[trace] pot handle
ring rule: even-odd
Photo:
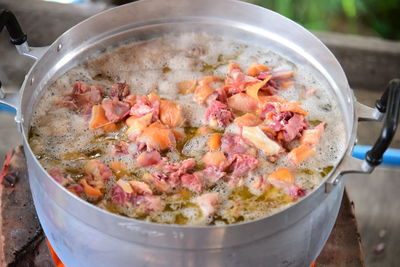
[[[14,45],[18,46],[24,44],[27,40],[27,36],[22,30],[19,23],[14,14],[10,11],[6,9],[0,9],[0,33],[5,26],[10,36],[10,42]],[[0,103],[5,105],[11,108],[16,110],[17,106],[17,94],[7,94],[2,87],[2,84],[0,80]]]
[[[35,60],[39,59],[44,53],[48,47],[30,47],[27,41],[27,35],[23,32],[17,19],[13,12],[9,10],[5,9],[0,9],[0,33],[5,26],[10,36],[10,42],[15,45],[17,50],[19,54],[29,57]]]
[[[15,15],[10,10],[4,9],[0,9],[0,33],[5,26],[10,36],[10,42],[15,45],[17,50],[19,54],[30,57],[35,60],[39,59],[44,53],[48,47],[29,47],[27,40],[27,35],[23,32],[19,23]],[[17,110],[18,102],[18,93],[6,93],[0,81],[0,104],[8,106],[7,111],[10,108]]]
[[[331,177],[326,183],[326,191],[330,192],[333,186],[337,184],[341,176],[348,173],[371,173],[377,165],[378,166],[382,161],[383,155],[388,148],[396,132],[400,114],[400,79],[392,79],[390,82],[386,90],[380,99],[376,101],[375,110],[364,105],[357,103],[357,117],[359,121],[381,121],[383,113],[386,115],[381,133],[374,145],[366,154],[364,161],[351,156],[351,152],[345,155],[345,157],[342,162],[341,167],[335,170]]]
[[[381,133],[371,150],[366,153],[366,157],[365,159],[368,164],[372,166],[377,166],[382,162],[382,158],[384,153],[388,148],[396,132],[399,119],[400,109],[400,79],[393,79],[389,84],[387,89],[381,98],[376,103],[376,109],[382,113],[386,113],[386,117],[384,123]]]
[[[3,27],[7,27],[6,28],[9,33],[10,37],[10,42],[15,45],[20,45],[26,42],[27,40],[27,36],[22,30],[19,23],[14,14],[10,11],[6,9],[0,9],[0,32],[2,31]]]

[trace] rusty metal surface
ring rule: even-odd
[[[0,221],[0,266],[52,266],[46,243],[44,241],[44,236],[35,212],[30,191],[26,168],[25,160],[22,147],[17,147],[11,152],[7,156],[0,178],[1,183],[0,190],[0,212],[1,216]]]

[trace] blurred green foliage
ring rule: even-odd
[[[307,28],[312,30],[327,31],[333,31],[358,34],[367,35],[377,35],[384,38],[400,40],[400,0],[254,0],[255,3],[275,11],[301,24]]]

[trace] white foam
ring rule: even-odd
[[[196,136],[189,140],[184,146],[182,150],[182,154],[186,156],[193,157],[199,160],[208,150],[206,143],[209,138],[210,134],[206,134],[201,136]]]
[[[249,176],[244,178],[244,184],[249,186],[257,175],[267,176],[278,168],[283,167],[289,168],[295,176],[296,183],[308,189],[313,189],[321,183],[322,178],[320,174],[323,167],[336,165],[345,148],[345,127],[342,121],[342,113],[332,94],[323,82],[317,79],[313,72],[303,66],[296,65],[265,47],[257,47],[218,36],[196,33],[168,36],[141,43],[129,44],[95,57],[86,63],[70,70],[49,87],[37,105],[32,124],[35,134],[30,140],[31,147],[37,155],[48,155],[40,160],[46,170],[55,167],[80,169],[85,161],[78,160],[73,161],[57,160],[69,153],[83,153],[97,149],[104,152],[98,158],[107,165],[116,160],[124,162],[130,172],[138,172],[135,161],[132,155],[136,153],[136,148],[129,146],[129,155],[110,156],[110,152],[114,143],[109,141],[93,142],[106,134],[101,130],[89,131],[86,120],[67,108],[57,109],[54,103],[59,97],[70,92],[75,81],[84,81],[91,85],[102,86],[107,92],[114,82],[127,82],[132,88],[132,93],[141,95],[154,92],[165,98],[178,102],[182,107],[186,125],[199,126],[206,124],[205,119],[206,106],[193,102],[193,94],[179,95],[175,84],[185,80],[199,79],[206,75],[213,75],[223,78],[227,75],[227,66],[229,62],[237,62],[244,71],[254,62],[268,65],[273,70],[294,70],[295,84],[287,89],[279,91],[279,95],[290,101],[301,101],[304,109],[308,110],[307,120],[318,120],[328,123],[321,141],[316,147],[317,155],[298,166],[293,166],[284,155],[274,163],[265,161],[265,157],[261,152],[257,157],[260,163],[257,169],[253,170]],[[240,199],[230,200],[232,189],[221,179],[212,190],[220,194],[220,207],[216,215],[224,218],[214,223],[224,225],[226,220],[231,223],[236,221],[230,210],[239,202],[240,214],[245,220],[249,220],[272,214],[291,204],[282,204],[278,205],[274,202],[254,202],[250,205],[244,205]],[[179,213],[188,219],[188,224],[206,224],[210,218],[205,221],[199,217],[199,209],[192,206],[179,209],[182,203],[177,203],[174,211],[166,211],[157,215],[152,214],[145,219],[165,223],[174,223],[176,217]],[[209,135],[195,137],[185,144],[182,154],[200,160],[207,150],[206,143]],[[232,123],[225,131],[239,134],[239,129]],[[315,96],[304,97],[305,90],[316,89]],[[167,157],[176,162],[180,156],[176,153],[169,153]],[[121,210],[129,216],[136,216],[134,209]],[[196,193],[189,202],[195,203]],[[114,176],[107,186],[112,186]],[[145,170],[152,171],[152,167]],[[253,191],[255,195],[261,193]]]

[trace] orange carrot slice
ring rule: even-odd
[[[247,72],[248,77],[249,76],[253,76],[253,77],[258,75],[259,73],[264,71],[268,71],[270,69],[267,66],[256,63],[253,63],[249,68]]]
[[[186,135],[185,134],[182,130],[174,129],[172,129],[172,132],[177,142],[178,141],[182,141],[184,140]]]
[[[292,78],[294,74],[294,72],[290,70],[277,70],[279,71],[274,71],[272,75],[273,75],[273,79],[278,80],[282,80]]]
[[[212,133],[214,131],[208,126],[202,126],[198,128],[196,132],[196,135],[204,135],[208,133]]]
[[[127,119],[126,123],[129,127],[127,131],[126,130],[126,134],[133,142],[135,138],[140,135],[141,132],[151,123],[152,117],[152,113],[149,113],[141,117],[136,117],[132,116]]]
[[[153,193],[150,187],[147,183],[141,181],[133,180],[131,181],[129,181],[129,183],[133,189],[133,190],[139,194],[147,194],[152,195]]]
[[[215,151],[213,152],[208,152],[203,156],[202,160],[206,166],[211,165],[216,166],[220,166],[220,164],[226,162],[227,160],[225,156],[223,151]]]
[[[127,174],[126,170],[125,169],[125,163],[120,161],[114,161],[112,162],[111,162],[110,166],[114,173],[117,179],[117,180],[121,178],[122,177]]]
[[[269,179],[273,179],[287,182],[292,183],[294,183],[294,178],[293,176],[288,169],[284,168],[280,168],[278,169],[268,176]]]
[[[231,62],[230,64],[229,62],[228,68],[228,72],[230,72],[234,69],[240,69],[238,70],[242,71],[241,67],[236,63],[235,62]]]
[[[201,87],[197,87],[194,93],[194,100],[199,103],[202,104],[204,104],[206,100],[214,91],[215,90],[208,86],[199,86]]]
[[[151,128],[155,128],[168,129],[168,127],[158,120],[159,121],[157,121],[154,122],[147,127]]]
[[[84,166],[85,172],[90,175],[93,176],[94,179],[100,181],[108,179],[112,174],[110,169],[104,164],[100,161],[96,159],[92,159],[88,161],[87,161]]]
[[[123,102],[127,102],[128,103],[132,106],[135,105],[136,101],[136,95],[134,94],[130,94],[124,98],[123,101]]]
[[[195,89],[193,98],[194,98],[195,101],[201,104],[204,104],[207,98],[215,91],[210,85],[211,84],[209,83],[221,81],[220,80],[218,77],[212,76],[206,76],[201,80],[199,82],[199,86]]]
[[[161,100],[160,105],[160,114],[159,114],[161,122],[171,127],[172,128],[180,126],[183,122],[182,110],[180,105],[174,102],[167,100]]]
[[[128,128],[132,126],[135,122],[135,120],[139,118],[140,117],[136,116],[132,115],[133,116],[129,116],[125,121],[125,122],[128,127]]]
[[[249,113],[253,112],[257,109],[258,105],[257,100],[246,94],[242,93],[239,93],[232,96],[227,99],[228,106],[236,110]]]
[[[106,117],[105,112],[101,105],[94,105],[92,108],[92,112],[90,121],[89,122],[89,129],[103,128],[104,130],[108,131],[112,131],[116,129],[116,124],[114,123],[110,123]]]
[[[109,122],[105,115],[105,112],[101,105],[94,105],[92,108],[91,121],[90,119],[89,125],[89,129],[93,129],[98,128],[108,123]]]
[[[172,131],[173,130],[161,128],[154,126],[152,128],[151,124],[149,127],[145,128],[139,138],[139,140],[144,142],[152,146],[157,149],[162,150],[164,150],[175,146],[176,143],[174,135]]]
[[[90,197],[95,198],[101,197],[103,195],[101,191],[100,190],[95,188],[88,184],[86,180],[82,178],[80,182],[83,187],[85,194]]]
[[[222,135],[218,133],[211,134],[207,142],[207,147],[208,145],[209,150],[215,150],[219,149],[220,145],[221,145],[221,141]]]
[[[129,193],[133,193],[133,189],[128,181],[122,180],[124,179],[120,179],[116,182],[124,191],[125,192],[129,194]]]
[[[258,96],[260,104],[261,103],[276,102],[281,103],[285,103],[289,101],[287,101],[281,97],[276,95],[272,95],[270,96]]]
[[[273,136],[276,136],[277,134],[275,131],[265,126],[261,125],[257,126],[260,127],[264,133],[268,133]],[[283,135],[282,136],[283,138]]]
[[[150,102],[159,101],[160,101],[160,96],[159,96],[156,94],[152,92],[153,93],[151,93],[148,95],[147,96]]]
[[[196,87],[197,81],[198,80],[185,80],[187,81],[178,82],[176,85],[180,94],[186,94],[193,93]]]
[[[117,129],[117,125],[114,123],[110,123],[108,124],[103,126],[102,128],[107,132],[111,132],[116,130]]]
[[[315,150],[306,145],[300,145],[289,152],[288,155],[289,159],[295,164],[300,164],[300,163],[314,155],[316,152]]]
[[[325,123],[323,122],[321,123],[313,129],[310,129],[304,130],[300,139],[300,143],[306,145],[310,145],[312,146],[317,144],[320,142],[322,135],[324,131],[324,127]]]
[[[276,135],[277,140],[279,140],[283,142],[284,141],[284,137],[282,131],[280,132]]]
[[[117,171],[122,171],[124,169],[123,162],[119,161],[114,161],[112,162],[111,162],[110,166],[112,170]]]
[[[278,83],[282,86],[281,87],[285,89],[293,85],[294,85],[294,81],[288,80],[290,81],[281,81]]]
[[[306,116],[308,115],[308,112],[299,106],[300,103],[298,102],[289,102],[287,103],[283,103],[280,107],[280,111],[283,112],[288,111],[300,114]]]
[[[236,118],[234,121],[237,125],[243,127],[243,126],[247,126],[251,127],[256,126],[262,123],[262,120],[257,116],[251,113],[248,113]]]
[[[246,87],[246,94],[252,97],[253,98],[258,101],[259,99],[258,95],[258,91],[268,82],[271,77],[272,76],[268,76],[265,80],[258,82],[254,84],[250,85]]]

